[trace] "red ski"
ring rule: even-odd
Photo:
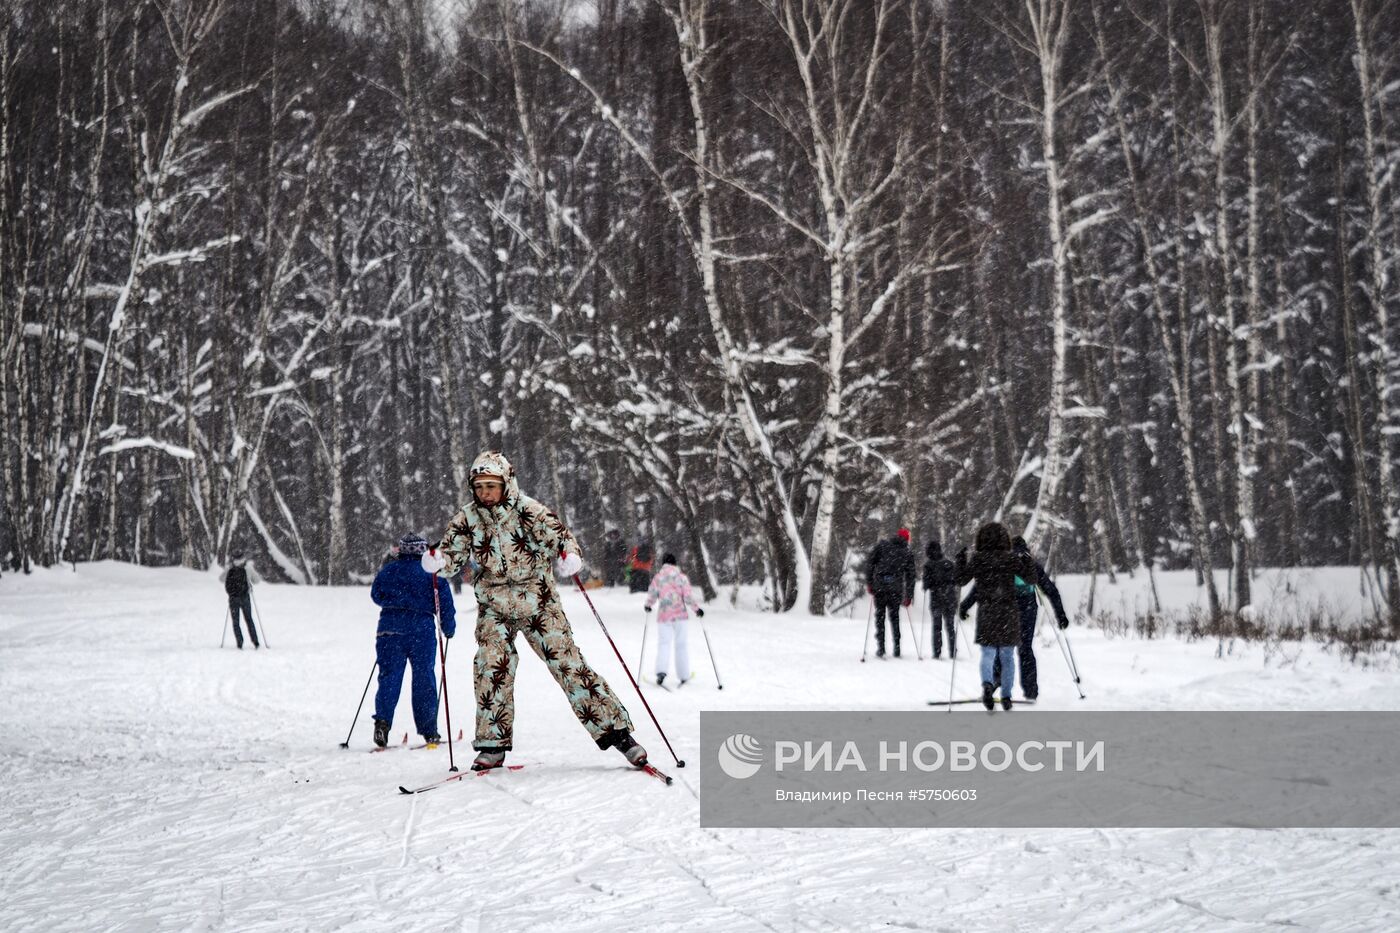
[[[445,777],[429,783],[418,788],[410,789],[402,785],[399,786],[400,793],[408,795],[422,793],[461,779],[472,776],[480,776],[497,770],[518,771],[523,769],[524,765],[508,765],[501,768],[486,769],[481,771],[473,771],[469,770],[451,773]]]

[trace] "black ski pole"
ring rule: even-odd
[[[231,611],[231,608],[226,608],[225,622],[222,631],[220,646],[221,649],[225,647],[226,638]]]
[[[908,621],[912,636],[915,643],[917,659],[921,661],[923,658],[919,632],[919,623],[915,621],[915,616],[912,610],[913,602],[911,598],[909,606],[905,607],[906,611],[904,614],[908,617]]]
[[[270,642],[267,636],[267,632],[264,619],[261,614],[260,609],[257,605],[255,597],[252,594],[252,588],[249,586],[249,596],[253,606],[254,611],[257,617],[257,621],[259,626],[262,631],[262,640],[263,646],[270,648]]]
[[[348,748],[350,738],[361,711],[376,669],[377,669],[377,658],[372,666],[371,671],[360,700],[345,741],[340,743],[340,747],[344,749]]]
[[[1082,689],[1080,677],[1072,653],[1072,649],[1068,647],[1068,637],[1061,635],[1058,622],[1050,611],[1050,607],[1046,606],[1046,599],[1037,586],[1036,591],[1041,604],[1046,607],[1047,613],[1051,615],[1052,630],[1059,645],[1079,694],[1079,699],[1085,699],[1086,697]]]
[[[1062,636],[1056,623],[1055,632],[1057,639],[1061,643],[1062,652],[1065,656],[1072,677],[1081,700],[1086,698],[1081,685],[1081,681],[1067,636]]]
[[[685,764],[684,760],[679,759],[654,713],[651,709],[635,678],[627,667],[621,654],[583,584],[580,576],[576,573],[573,578],[604,634],[642,702],[678,767],[683,768]]]
[[[870,630],[873,618],[873,594],[868,602],[867,628],[864,635],[862,655],[860,659],[861,663],[865,663],[867,658]]]
[[[702,620],[697,615],[697,622],[699,622],[702,632],[712,664],[712,669],[715,674],[717,682],[717,689],[722,690],[723,686],[722,679],[718,671],[713,652],[708,635],[707,631]]]

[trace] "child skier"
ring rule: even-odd
[[[436,745],[440,740],[437,724],[438,700],[435,667],[438,648],[435,609],[440,606],[442,633],[450,640],[455,633],[455,612],[451,589],[447,580],[429,575],[420,564],[429,544],[422,536],[410,533],[400,539],[396,557],[381,568],[372,584],[371,597],[381,609],[376,642],[379,677],[374,716],[374,743],[380,747],[385,747],[401,690],[405,663],[412,667],[412,703],[415,726],[428,745]]]
[[[656,666],[656,683],[662,685],[669,671],[673,641],[679,684],[684,684],[689,679],[690,669],[687,642],[688,607],[693,608],[698,618],[705,614],[694,597],[689,579],[678,567],[676,555],[668,553],[663,556],[661,569],[651,581],[644,607],[649,614],[659,603],[658,622],[658,648]]]

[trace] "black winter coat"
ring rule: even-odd
[[[902,601],[912,601],[915,587],[915,562],[911,550],[901,537],[896,536],[878,542],[866,561],[866,584],[875,594],[891,598],[897,597]]]
[[[953,561],[947,558],[937,546],[931,543],[926,553],[928,558],[923,567],[923,587],[928,593],[930,604],[939,610],[951,612],[956,610],[958,593],[956,573],[956,566]]]
[[[1036,563],[1030,555],[1009,551],[975,551],[970,560],[961,552],[956,567],[956,580],[959,587],[975,580],[978,606],[975,641],[983,646],[1006,647],[1020,645],[1021,617],[1015,582],[1017,576],[1026,581],[1034,581],[1038,577]]]

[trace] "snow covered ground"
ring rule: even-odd
[[[676,694],[649,687],[648,697],[688,768],[676,769],[579,595],[564,596],[581,647],[628,705],[654,761],[677,777],[671,788],[620,767],[620,756],[594,748],[537,658],[523,655],[517,685],[516,773],[472,777],[427,794],[404,798],[395,788],[440,777],[447,769],[448,748],[371,754],[367,709],[346,751],[339,748],[372,664],[376,614],[367,589],[263,585],[254,592],[272,650],[218,649],[225,602],[215,574],[99,564],[0,578],[0,725],[4,731],[0,793],[0,929],[7,931],[110,930],[869,930],[1250,930],[1281,926],[1331,930],[1400,929],[1400,831],[1081,830],[706,830],[698,825],[699,711],[719,708],[918,709],[949,691],[949,661],[904,659],[859,664],[864,607],[852,618],[777,617],[715,605],[705,619],[726,685],[716,691],[698,630],[692,643],[697,680]],[[1354,666],[1310,643],[1274,650],[1247,643],[1218,658],[1216,642],[1111,638],[1077,624],[1070,630],[1088,698],[1079,701],[1052,640],[1042,644],[1042,709],[1400,709],[1400,666],[1389,656]],[[470,610],[448,656],[454,727],[467,730],[457,763],[471,760]],[[635,664],[642,631],[641,597],[602,591],[594,599],[630,664]],[[1360,607],[1357,571],[1292,571],[1300,596]],[[1128,580],[1111,594],[1100,578],[1099,608],[1129,610],[1146,581]],[[1177,605],[1194,595],[1188,575],[1162,575],[1163,598]],[[955,691],[972,696],[977,675],[960,660]],[[411,725],[406,688],[394,723],[396,741]],[[1087,580],[1065,579],[1066,603],[1080,606]],[[970,706],[952,715],[986,715]]]

